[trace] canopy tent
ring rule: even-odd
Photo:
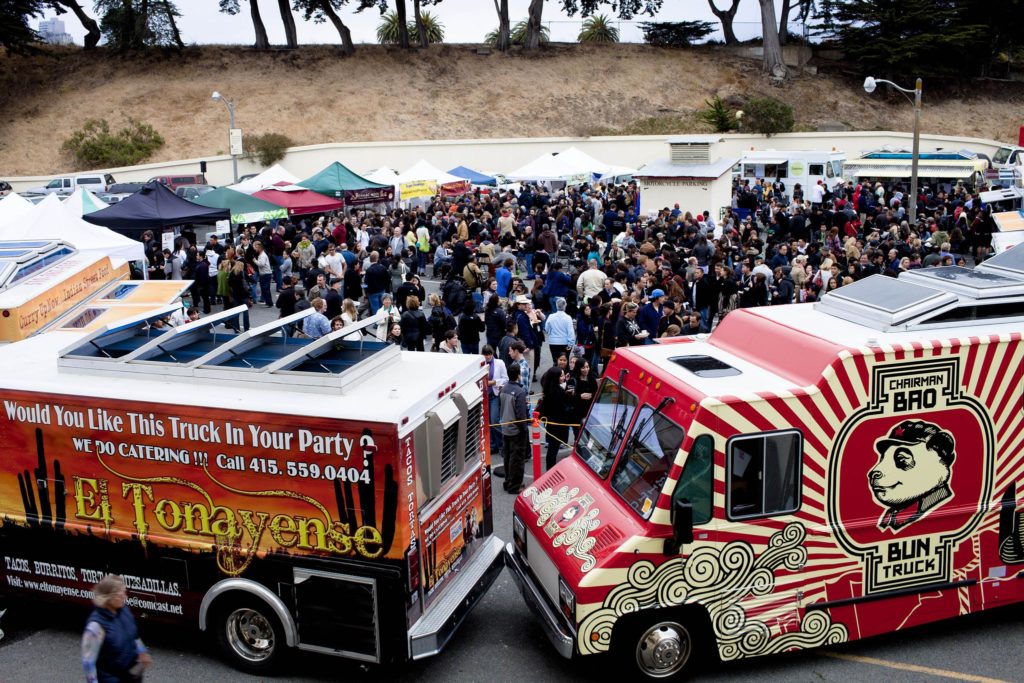
[[[476,171],[464,166],[458,166],[448,171],[448,173],[457,177],[465,179],[475,185],[480,185],[493,186],[497,184],[496,178]]]
[[[35,206],[32,202],[15,193],[11,193],[5,197],[0,198],[0,225],[24,214],[31,210]]]
[[[195,199],[193,203],[212,208],[228,209],[231,215],[231,224],[242,224],[287,218],[287,211],[284,207],[276,205],[263,199],[238,192],[226,187],[222,187],[207,193]]]
[[[439,193],[445,196],[456,196],[470,191],[470,184],[467,180],[442,171],[422,159],[403,173],[399,174],[395,180],[399,187],[400,199],[405,200],[420,197],[428,197]]]
[[[392,183],[378,183],[357,174],[338,162],[334,162],[316,174],[295,184],[323,195],[337,199],[342,199],[347,206],[353,206],[389,202],[394,200],[394,187]]]
[[[289,216],[302,215],[325,212],[342,208],[344,204],[341,200],[331,198],[313,191],[300,188],[288,182],[282,181],[276,186],[256,192],[252,196],[282,207],[286,208]]]
[[[632,174],[635,169],[607,164],[596,159],[573,146],[560,153],[546,154],[507,174],[508,179],[519,181],[544,181],[563,182],[573,185],[593,182],[594,178],[609,177]]]
[[[278,164],[274,165],[254,177],[230,186],[228,188],[241,193],[251,195],[257,192],[283,183],[288,184],[293,184],[298,182],[299,178],[289,172]]]
[[[86,221],[122,232],[140,232],[151,229],[159,229],[192,223],[212,224],[219,220],[226,220],[230,218],[230,212],[226,209],[210,208],[198,205],[178,196],[166,186],[156,181],[151,181],[136,193],[119,202],[99,211],[83,216]]]
[[[83,252],[97,252],[111,257],[132,261],[145,259],[144,245],[140,242],[103,227],[87,223],[70,208],[63,205],[57,195],[51,194],[27,212],[12,220],[0,223],[0,240],[8,241],[50,239],[64,240]]]
[[[106,208],[109,204],[100,199],[90,191],[79,186],[72,194],[63,200],[63,204],[76,215],[81,216]]]

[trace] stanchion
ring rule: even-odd
[[[538,412],[533,412],[530,430],[530,435],[533,463],[533,474],[535,483],[542,475],[542,468],[541,461],[542,457],[540,416]]]

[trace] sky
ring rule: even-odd
[[[217,0],[176,0],[182,15],[179,26],[185,44],[252,44],[254,37],[247,0],[240,0],[241,12],[234,16],[219,13]],[[486,33],[497,27],[497,19],[492,0],[445,0],[430,10],[445,27],[445,43],[481,43]],[[712,22],[718,28],[719,24],[705,0],[665,0],[663,8],[655,18],[639,17],[638,21],[669,21],[700,20]],[[558,9],[561,3],[556,0],[546,0],[543,17],[555,42],[574,42],[579,29],[580,18],[571,19]],[[375,31],[381,17],[376,10],[367,10],[360,14],[345,8],[339,15],[351,30],[355,43],[376,43]],[[741,0],[733,29],[741,40],[760,35],[759,3],[755,0]],[[295,14],[299,44],[320,44],[339,43],[338,36],[331,23],[317,24],[304,21]],[[259,0],[259,6],[271,43],[284,44],[284,36],[277,0]],[[68,13],[60,17],[69,33],[77,44],[82,44],[85,32],[72,14]],[[620,38],[623,42],[642,42],[642,34],[635,21],[621,23]],[[509,13],[513,24],[527,17],[529,0],[509,0]],[[83,6],[97,21],[90,0],[80,0]],[[412,1],[407,0],[408,14],[412,18]],[[716,0],[719,7],[725,7],[729,0]],[[53,12],[47,12],[46,18],[54,18]]]

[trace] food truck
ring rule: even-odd
[[[763,179],[780,180],[785,184],[788,193],[791,193],[794,186],[799,183],[806,193],[807,189],[821,181],[830,189],[843,180],[844,164],[847,158],[844,152],[811,150],[804,151],[790,150],[752,150],[743,152],[737,167],[739,177],[750,179],[759,178]]]
[[[895,279],[876,275],[830,292],[819,302],[732,311],[710,336],[615,350],[572,454],[526,489],[514,503],[513,541],[506,546],[506,563],[555,648],[565,657],[610,653],[637,678],[656,679],[685,674],[703,658],[727,660],[833,645],[1024,601],[1024,412],[1021,401],[1024,347],[1024,249],[1014,248],[972,270],[955,266],[914,270]]]
[[[107,324],[88,323],[107,314],[91,300],[43,333],[0,347],[0,513],[0,591],[12,595],[89,605],[92,586],[108,572],[124,575],[130,608],[139,616],[195,627],[209,634],[234,666],[254,674],[270,671],[289,647],[372,663],[417,660],[439,652],[503,568],[501,541],[492,534],[491,480],[484,393],[486,371],[479,356],[411,353],[372,337],[381,315],[313,340],[289,335],[311,309],[244,332],[236,332],[244,306],[171,328],[165,321],[181,304],[154,306]]]
[[[947,192],[958,185],[977,190],[984,185],[988,161],[969,150],[952,151],[937,150],[919,153],[918,170],[919,184]],[[848,162],[845,166],[847,177],[858,183],[868,182],[899,183],[909,187],[912,177],[912,165],[913,155],[910,151],[882,149],[865,154]]]

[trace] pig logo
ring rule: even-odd
[[[955,440],[951,433],[929,422],[918,420],[905,420],[894,427],[887,436],[876,441],[874,446],[879,456],[878,463],[868,472],[868,484],[876,501],[886,509],[878,523],[879,530],[891,529],[894,533],[922,518],[928,512],[953,496],[950,483],[955,455]]]

